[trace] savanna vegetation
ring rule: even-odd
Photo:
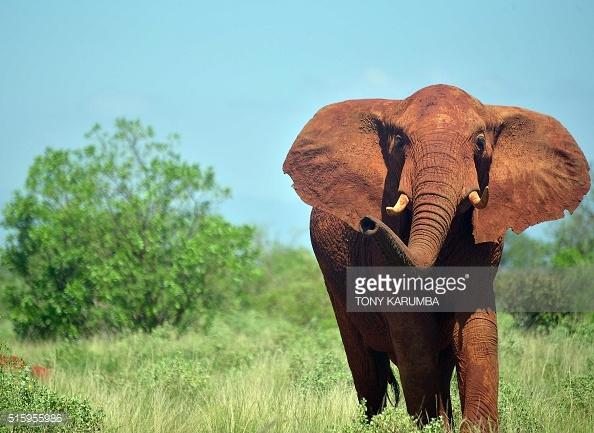
[[[5,208],[3,222],[8,234],[3,250],[0,280],[0,411],[67,412],[70,424],[52,427],[36,427],[36,431],[93,432],[254,432],[402,433],[418,431],[401,401],[367,423],[356,396],[332,312],[315,259],[309,249],[266,242],[254,227],[233,225],[216,213],[216,203],[230,193],[216,182],[213,170],[183,161],[175,151],[176,136],[160,140],[141,122],[119,119],[112,133],[96,126],[86,137],[87,144],[79,150],[49,149],[32,163],[26,183]],[[504,313],[499,316],[501,377],[500,404],[501,432],[592,432],[594,425],[594,315],[585,313]],[[594,265],[594,202],[590,197],[575,214],[558,225],[546,241],[524,235],[508,236],[504,269],[561,269]],[[428,432],[444,431],[438,420],[423,429]],[[32,431],[26,427],[0,426],[0,431]],[[460,424],[459,404],[455,398],[456,425]],[[35,367],[43,366],[47,374],[39,375]]]

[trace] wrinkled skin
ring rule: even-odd
[[[402,101],[373,99],[342,102],[322,108],[306,125],[291,148],[283,168],[294,179],[294,187],[302,199],[313,207],[310,228],[313,247],[325,280],[359,398],[366,400],[368,417],[380,412],[391,376],[390,361],[397,364],[408,412],[424,423],[437,416],[452,420],[449,385],[456,367],[464,422],[460,429],[468,431],[475,426],[484,431],[497,430],[498,357],[496,316],[494,312],[446,313],[350,313],[346,311],[346,267],[351,266],[499,266],[505,229],[512,228],[517,233],[538,222],[562,217],[565,209],[573,212],[590,186],[587,161],[570,134],[554,118],[519,108],[485,105],[456,87],[437,85],[424,88]],[[475,209],[469,198],[473,191],[484,198],[487,185],[490,197],[485,208]],[[409,200],[406,208],[393,216],[387,210],[404,193]],[[485,287],[485,296],[493,296],[492,287]]]

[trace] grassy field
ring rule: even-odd
[[[89,339],[76,342],[18,342],[6,327],[2,332],[12,351],[32,364],[38,363],[51,368],[52,373],[47,382],[48,387],[62,394],[84,397],[105,413],[104,432],[189,432],[401,432],[416,431],[401,402],[396,409],[389,408],[370,425],[363,423],[338,333],[334,327],[306,327],[248,312],[231,314],[216,321],[208,332],[189,332],[181,336],[167,326],[150,335],[136,334]],[[594,425],[594,352],[591,334],[567,336],[560,329],[547,335],[527,334],[515,328],[510,316],[500,316],[501,375],[500,406],[502,432],[592,433]],[[426,431],[442,431],[439,423],[426,427]],[[455,400],[456,410],[459,419],[459,402]]]

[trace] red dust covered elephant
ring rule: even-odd
[[[574,211],[590,186],[588,162],[570,134],[559,122],[548,116],[517,107],[485,105],[462,90],[452,86],[435,85],[420,90],[404,100],[354,100],[325,106],[307,123],[292,146],[282,168],[292,177],[297,194],[313,207],[310,222],[311,239],[334,310],[358,397],[366,400],[368,417],[380,412],[391,376],[390,360],[397,365],[408,412],[424,423],[438,415],[451,422],[450,381],[456,367],[463,418],[462,430],[469,430],[474,426],[483,431],[497,430],[498,360],[496,313],[482,309],[471,313],[351,313],[346,310],[346,271],[349,266],[499,266],[505,232],[509,227],[517,233],[539,222],[561,218],[565,210]]]

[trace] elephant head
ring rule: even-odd
[[[590,186],[589,169],[583,154],[568,131],[556,120],[548,116],[517,107],[485,105],[465,92],[453,86],[435,85],[420,90],[404,100],[352,100],[324,107],[308,122],[295,141],[282,167],[292,178],[296,191],[305,202],[334,215],[355,229],[376,237],[383,252],[395,262],[418,266],[432,266],[436,260],[455,216],[472,210],[472,230],[476,243],[497,241],[509,227],[517,233],[536,223],[562,217],[565,209],[573,212]],[[392,230],[406,214],[410,220],[407,244]]]

